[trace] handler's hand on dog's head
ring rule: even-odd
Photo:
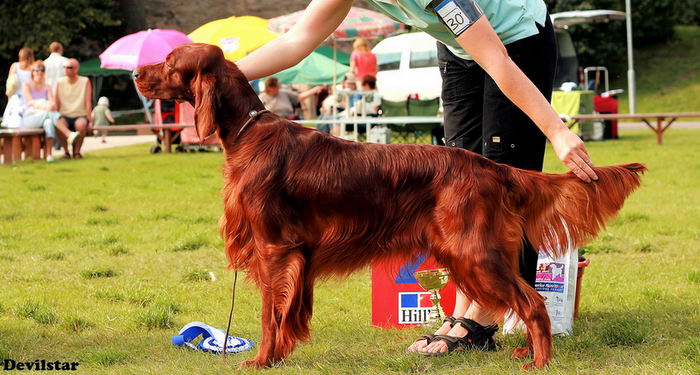
[[[553,135],[550,140],[558,157],[577,177],[586,182],[591,182],[591,180],[598,180],[598,177],[592,167],[594,166],[588,154],[583,141],[575,134],[568,129],[563,130]]]

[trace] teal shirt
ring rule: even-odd
[[[537,24],[544,26],[547,15],[546,6],[542,0],[475,0],[478,4],[503,43],[507,44],[538,34]],[[395,20],[411,26],[427,33],[443,43],[456,55],[465,59],[472,59],[456,41],[454,35],[441,21],[438,17],[428,6],[432,0],[367,0],[383,13]]]

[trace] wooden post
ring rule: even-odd
[[[172,130],[169,128],[164,128],[163,131],[164,137],[163,135],[163,140],[164,152],[167,153],[171,153],[171,146]]]
[[[39,134],[29,135],[29,144],[30,149],[28,154],[30,154],[33,160],[41,160],[41,135]]]
[[[657,144],[660,145],[662,144],[663,134],[664,130],[663,123],[663,118],[658,116],[657,121],[657,126],[655,130],[657,134]]]
[[[10,162],[14,163],[14,162],[22,160],[21,155],[22,157],[22,140],[20,136],[19,135],[13,134],[11,138],[11,145],[12,155],[10,161]]]
[[[7,137],[3,136],[4,137],[0,137],[0,142],[2,143],[3,155],[3,163],[1,164],[8,164],[12,163],[13,154],[12,149],[12,142],[11,137]]]

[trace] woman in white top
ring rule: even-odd
[[[17,86],[18,88],[16,94],[22,99],[22,88],[25,83],[31,81],[32,78],[31,65],[35,62],[33,50],[30,48],[22,48],[19,52],[19,61],[12,64],[9,71],[8,76],[16,75],[17,79]]]

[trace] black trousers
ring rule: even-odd
[[[480,154],[492,160],[522,169],[542,171],[546,138],[535,124],[500,91],[495,82],[476,62],[457,57],[443,44],[438,42],[438,63],[442,78],[442,95],[444,114],[444,126],[446,145],[450,147],[460,147]],[[509,56],[547,99],[551,100],[557,55],[556,41],[551,21],[547,15],[545,27],[537,26],[540,33],[506,45]],[[520,275],[534,287],[537,261],[537,252],[525,238],[520,263]]]

